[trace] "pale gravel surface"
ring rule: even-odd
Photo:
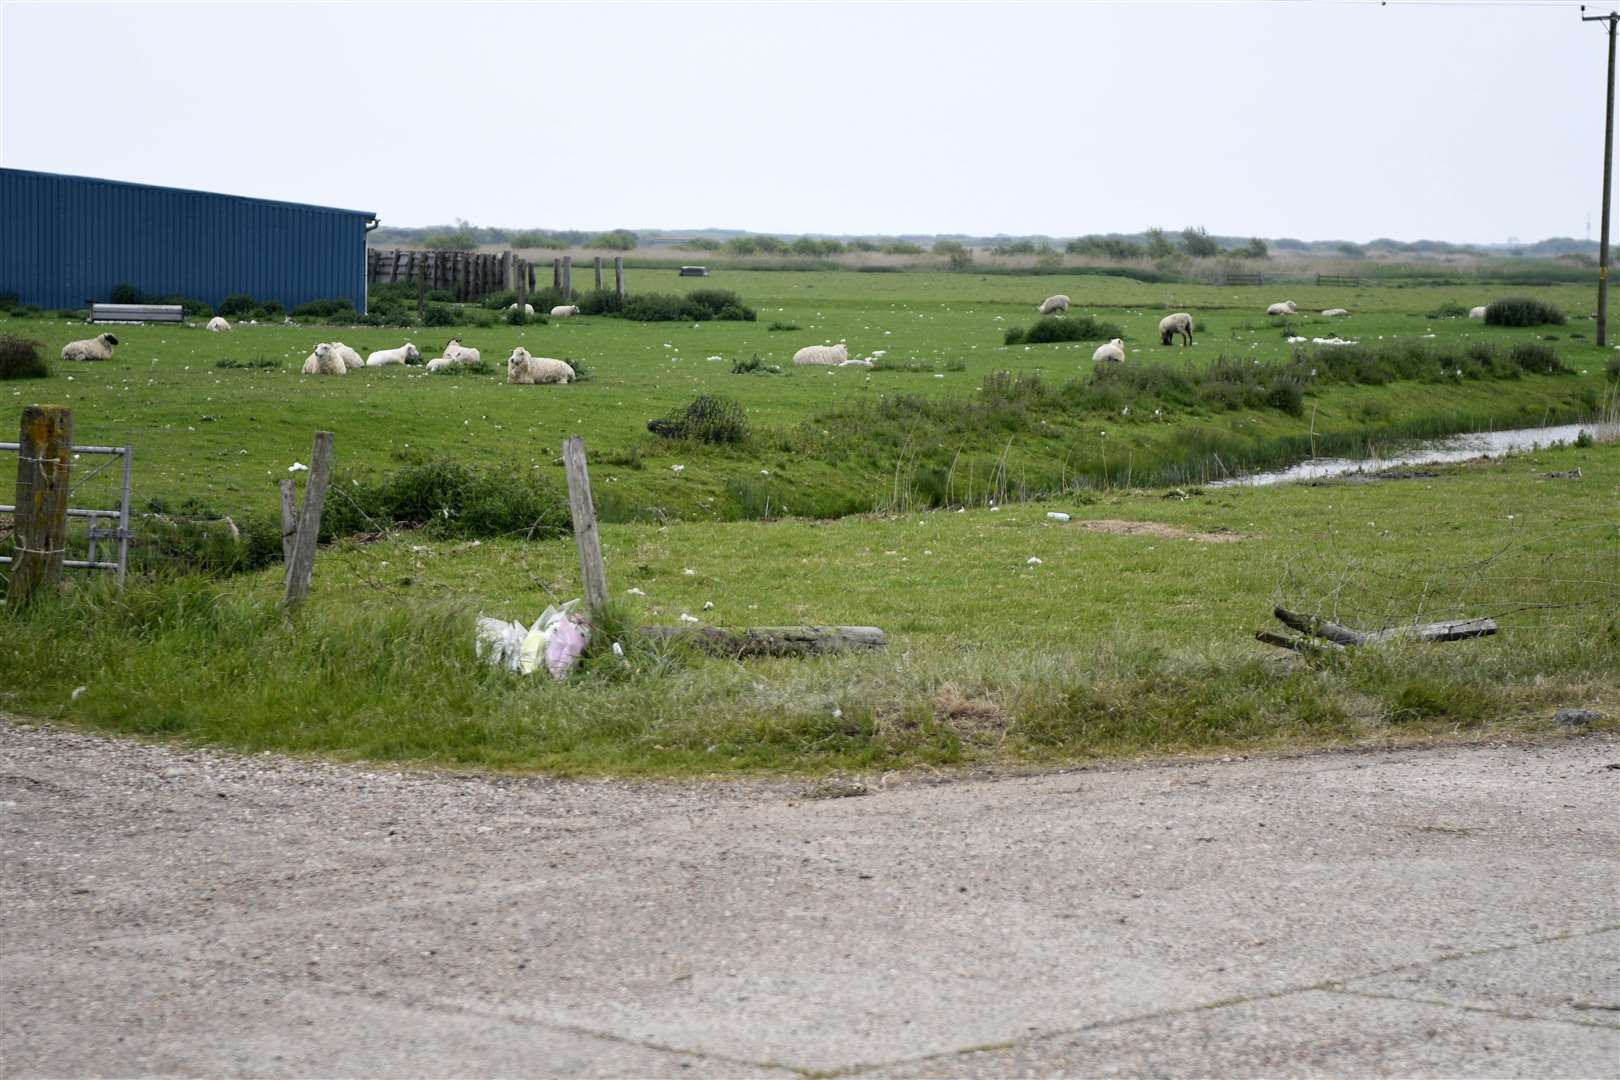
[[[1328,1075],[1620,1077],[1620,740],[1603,733],[1549,743],[1210,761],[880,787],[864,798],[809,799],[807,782],[646,783],[565,781],[373,769],[151,746],[0,717],[0,1076],[175,1075],[218,1076],[765,1076],[840,1069],[873,1076]]]

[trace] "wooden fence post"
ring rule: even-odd
[[[596,291],[600,292],[603,288],[603,258],[597,255],[594,259],[594,286]]]
[[[573,298],[573,292],[571,283],[572,261],[572,255],[564,255],[562,262],[562,279],[561,288],[564,301],[569,303]]]
[[[14,520],[16,545],[6,602],[12,609],[23,605],[37,589],[54,583],[61,576],[65,555],[72,447],[72,410],[59,406],[27,406],[21,414]]]
[[[615,286],[618,298],[622,301],[625,296],[624,273],[624,261],[622,256],[614,256]]]
[[[297,527],[291,555],[286,566],[283,607],[294,607],[307,596],[312,573],[324,498],[329,479],[333,436],[331,432],[319,431],[315,434],[302,509],[298,514]]]
[[[297,501],[294,480],[289,478],[279,480],[281,517],[282,543],[285,564],[291,563],[298,521]]]
[[[507,250],[500,255],[499,284],[495,291],[505,291],[514,287],[512,278],[514,263],[514,256],[511,250]]]
[[[560,291],[562,284],[562,270],[561,272],[562,261],[560,257],[553,258],[553,288]]]
[[[593,611],[599,610],[607,601],[607,589],[594,508],[588,476],[584,446],[581,436],[572,436],[562,445],[571,517],[577,546],[587,607]]]
[[[529,275],[526,260],[518,259],[517,264],[517,279],[516,283],[517,303],[519,310],[523,310],[528,301],[529,291]]]
[[[419,273],[416,278],[417,294],[417,306],[418,322],[425,321],[426,293],[426,273]]]

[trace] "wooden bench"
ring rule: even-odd
[[[684,277],[705,277],[709,276],[709,269],[705,266],[681,266],[678,271],[678,275]]]
[[[140,323],[149,322],[182,323],[184,318],[184,308],[178,305],[144,304],[118,304],[90,302],[90,322]]]

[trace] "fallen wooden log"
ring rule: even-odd
[[[1344,650],[1344,646],[1330,641],[1318,642],[1305,637],[1291,637],[1260,630],[1254,635],[1257,641],[1303,653],[1314,653],[1324,649]]]
[[[1286,625],[1302,633],[1316,637],[1339,646],[1354,646],[1383,643],[1403,639],[1443,642],[1495,635],[1499,628],[1493,619],[1484,618],[1398,626],[1369,632],[1360,631],[1331,621],[1290,611],[1280,606],[1274,609],[1275,617]],[[1290,639],[1271,640],[1275,635],[1259,638],[1269,644],[1279,644]]]
[[[832,627],[802,626],[740,628],[654,626],[641,628],[641,633],[649,637],[666,641],[686,641],[712,654],[735,658],[758,657],[800,657],[850,651],[876,651],[887,647],[886,633],[875,627],[836,626]]]

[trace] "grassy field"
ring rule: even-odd
[[[608,520],[759,517],[764,509],[818,517],[906,504],[915,475],[953,468],[982,503],[997,471],[1005,489],[1051,490],[1078,476],[1123,483],[1209,473],[1213,466],[1269,465],[1301,454],[1300,445],[1342,449],[1402,435],[1540,423],[1590,414],[1603,393],[1606,356],[1590,342],[1590,290],[1564,287],[1523,290],[1557,303],[1572,316],[1568,326],[1509,331],[1454,317],[1428,318],[1444,304],[1486,303],[1496,293],[1482,288],[1285,288],[1304,311],[1346,305],[1349,318],[1274,320],[1261,314],[1277,289],[1145,284],[1124,278],[738,271],[696,281],[644,272],[631,285],[678,292],[696,286],[733,289],[759,311],[759,322],[637,323],[608,318],[579,318],[520,328],[400,329],[254,326],[214,335],[195,327],[124,327],[114,362],[59,366],[55,379],[6,385],[15,405],[45,398],[74,406],[79,440],[137,445],[137,495],[174,505],[190,498],[220,513],[237,515],[274,506],[273,480],[306,455],[314,428],[335,430],[339,466],[377,474],[414,462],[445,459],[560,481],[557,448],[567,434],[582,433],[599,467],[599,504]],[[1196,372],[1224,357],[1267,364],[1295,354],[1285,334],[1446,344],[1549,342],[1576,375],[1503,381],[1310,387],[1300,416],[1269,408],[1213,409],[1128,397],[1108,409],[1062,407],[984,423],[915,423],[910,414],[873,422],[886,402],[972,402],[991,372],[1040,373],[1049,387],[1091,378],[1093,342],[1004,347],[1005,329],[1034,322],[1034,305],[1055,290],[1069,293],[1080,311],[1122,326],[1132,368]],[[412,340],[429,357],[453,334],[499,361],[518,343],[536,354],[583,361],[592,378],[565,389],[507,387],[501,374],[446,379],[400,368],[359,371],[341,379],[301,377],[297,369],[316,341],[339,338],[363,352]],[[674,444],[648,436],[645,425],[705,392],[739,401],[757,437],[741,449]],[[797,347],[843,339],[856,356],[883,350],[884,369],[794,369],[787,363]],[[1191,310],[1199,322],[1195,346],[1161,347],[1155,326],[1165,310]],[[3,328],[39,337],[51,352],[87,331],[81,324],[12,319]],[[731,363],[754,356],[787,367],[779,374],[732,375]],[[220,360],[272,363],[264,369],[219,369]],[[800,327],[771,332],[773,321]]]
[[[1,383],[16,404],[49,400],[73,405],[79,442],[136,443],[136,499],[267,518],[289,463],[305,459],[314,428],[334,429],[342,476],[330,505],[343,514],[375,479],[446,461],[559,490],[558,444],[573,432],[587,438],[615,607],[583,671],[565,685],[513,678],[474,659],[471,623],[478,612],[525,620],[579,592],[573,547],[552,529],[525,540],[442,521],[414,530],[379,523],[321,550],[312,600],[291,619],[278,610],[279,568],[215,578],[165,572],[120,593],[78,576],[60,602],[0,617],[0,706],[133,733],[361,759],[590,773],[702,774],[754,768],[818,773],[1554,732],[1557,707],[1620,709],[1620,447],[1570,447],[1392,478],[1258,489],[1198,487],[1210,470],[1355,449],[1400,436],[1589,418],[1611,392],[1605,353],[1591,345],[1588,289],[1526,289],[1569,313],[1567,325],[1510,331],[1432,312],[1497,295],[1468,288],[1250,289],[1009,275],[737,272],[655,286],[733,288],[760,314],[758,323],[642,324],[601,317],[435,331],[250,325],[223,336],[188,327],[119,327],[118,358],[107,364],[59,364],[52,379]],[[413,339],[427,356],[453,334],[498,360],[513,346],[580,361],[592,377],[571,387],[508,387],[499,375],[432,376],[399,367],[308,379],[296,371],[315,341],[339,338],[363,352]],[[683,614],[714,625],[850,624],[883,626],[893,643],[883,655],[742,664],[690,655],[633,634],[634,625],[677,623]],[[1276,602],[1370,628],[1417,617],[1497,616],[1504,633],[1486,641],[1302,657],[1255,643]],[[1033,323],[1035,303],[1056,290],[1125,333],[1129,382],[1095,383],[1089,343],[1004,347],[1006,328]],[[1329,379],[1335,354],[1284,340],[1337,333],[1379,348],[1449,349],[1470,371]],[[738,400],[754,432],[735,446],[656,439],[644,427],[703,392]],[[736,358],[784,364],[801,345],[843,339],[888,367],[732,375]],[[1161,347],[1154,328],[1165,309],[1193,311],[1200,327],[1194,348]],[[59,345],[86,334],[83,324],[14,319],[3,326]],[[1350,318],[1266,318],[1265,303],[1286,297],[1308,310],[1345,305]],[[1251,370],[1274,380],[1258,398],[1241,384]],[[1503,359],[1532,345],[1534,364]]]

